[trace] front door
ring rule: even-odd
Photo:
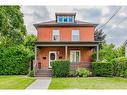
[[[50,51],[49,54],[49,68],[51,68],[51,62],[56,60],[56,51]]]

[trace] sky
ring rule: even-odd
[[[27,33],[30,34],[35,34],[35,36],[37,32],[33,24],[41,22],[49,21],[50,20],[54,20],[55,18],[55,13],[58,12],[76,12],[76,19],[79,20],[93,23],[100,24],[95,28],[98,28],[104,24],[114,13],[120,6],[21,6],[21,10],[24,15],[24,21],[27,29]],[[116,16],[104,27],[103,32],[107,35],[106,38],[106,42],[108,43],[112,43],[116,45],[116,47],[118,47],[122,45],[127,39],[127,6],[122,6],[122,7]]]

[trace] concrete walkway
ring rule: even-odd
[[[34,81],[29,87],[25,88],[27,89],[48,89],[48,87],[51,81],[51,77],[36,77],[35,83]]]

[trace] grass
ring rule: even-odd
[[[0,89],[24,89],[30,85],[34,80],[35,82],[35,79],[33,78],[22,76],[0,76]]]
[[[49,89],[127,89],[127,79],[118,77],[110,77],[112,78],[106,77],[89,77],[87,78],[52,78],[52,80],[50,84]]]

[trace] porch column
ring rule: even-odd
[[[37,60],[37,46],[35,44],[35,63]]]
[[[99,61],[99,45],[97,45],[96,50],[97,54],[96,52],[97,56],[96,54],[97,58],[96,61]]]
[[[66,44],[65,49],[65,60],[67,60],[68,53],[68,49],[66,48],[68,48]]]

